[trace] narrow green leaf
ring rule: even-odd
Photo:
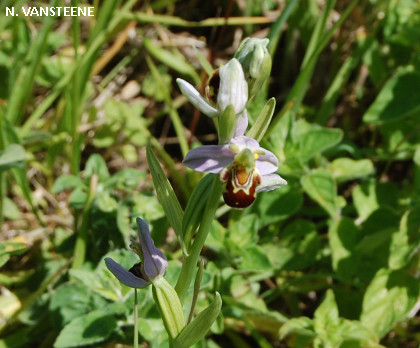
[[[222,302],[220,295],[217,291],[216,296],[212,304],[198,314],[182,331],[176,338],[174,342],[174,348],[188,348],[196,343],[205,336],[220,313]]]
[[[256,121],[248,132],[247,135],[248,137],[256,139],[258,142],[262,139],[266,132],[271,121],[274,111],[276,103],[274,98],[272,98],[267,101]]]
[[[167,50],[158,46],[145,36],[144,39],[144,47],[157,59],[163,63],[181,74],[186,75],[192,77],[195,83],[199,83],[200,79],[197,73],[189,62],[186,61],[184,56],[177,51],[174,53]]]
[[[182,223],[182,234],[183,240],[187,250],[188,251],[193,234],[196,230],[200,224],[204,208],[207,202],[207,199],[210,193],[213,176],[211,175],[207,175],[203,177],[194,190],[187,204],[184,215]]]
[[[164,210],[169,223],[172,225],[182,247],[185,253],[186,251],[182,231],[183,211],[173,189],[159,163],[150,146],[147,146],[147,159],[158,198],[158,199]]]
[[[173,287],[165,280],[165,278],[161,277],[153,282],[153,294],[155,301],[158,306],[161,313],[162,317],[166,330],[171,338],[174,339],[178,336],[185,326],[185,321],[182,306],[179,298],[177,293]]]

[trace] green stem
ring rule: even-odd
[[[89,218],[91,207],[93,203],[97,188],[98,180],[97,174],[92,174],[90,181],[90,185],[87,199],[83,210],[82,219],[81,225],[77,232],[77,236],[75,248],[74,253],[75,257],[72,266],[73,269],[81,268],[85,260],[86,251],[87,247],[88,240]]]
[[[137,289],[133,289],[135,290],[134,305],[134,345],[133,343],[134,348],[138,348],[138,334],[139,336],[138,329],[138,304]]]
[[[212,222],[214,218],[222,192],[223,187],[218,175],[215,175],[213,181],[213,185],[205,210],[197,235],[190,249],[189,255],[185,257],[179,277],[175,288],[181,301],[182,302],[192,281],[195,269],[205,242],[211,227]]]

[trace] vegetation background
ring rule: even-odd
[[[187,170],[180,162],[191,147],[216,141],[215,126],[190,105],[177,89],[175,77],[183,77],[203,91],[211,71],[230,59],[244,37],[269,37],[273,64],[270,80],[248,110],[254,120],[268,96],[277,99],[277,110],[263,144],[280,158],[279,172],[290,183],[282,189],[261,194],[253,206],[238,212],[221,204],[203,255],[207,263],[197,313],[209,303],[215,290],[223,295],[222,313],[201,347],[418,347],[420,339],[419,294],[420,212],[420,2],[416,0],[236,0],[76,1],[0,1],[0,7],[0,347],[28,347],[125,346],[133,341],[132,291],[119,283],[106,269],[102,258],[111,255],[129,266],[136,258],[127,250],[129,237],[135,235],[133,219],[139,215],[152,225],[153,238],[171,262],[166,277],[173,282],[180,268],[180,248],[156,197],[146,161],[145,146],[151,144],[184,207],[201,174]],[[140,291],[140,333],[143,347],[165,347],[168,340],[149,290]],[[95,6],[95,17],[6,16],[6,7],[59,6]]]

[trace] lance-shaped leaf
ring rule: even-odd
[[[172,339],[175,339],[183,329],[185,325],[185,321],[182,306],[178,295],[173,287],[162,277],[153,282],[153,294],[155,302],[158,306],[161,313],[162,317],[166,330]]]
[[[172,187],[153,152],[149,145],[147,148],[147,160],[152,175],[154,186],[156,190],[158,198],[165,212],[167,219],[172,226],[179,240],[181,247],[185,252],[185,245],[182,236],[182,229],[183,211],[179,202],[174,192]]]
[[[174,348],[188,348],[196,343],[205,336],[220,313],[222,302],[220,295],[217,291],[216,296],[214,300],[211,305],[199,313],[182,331],[176,338],[174,342]]]
[[[207,175],[203,177],[194,190],[188,202],[185,210],[184,217],[182,223],[182,232],[183,240],[185,244],[188,253],[190,244],[193,234],[198,227],[200,223],[202,217],[202,213],[205,206],[211,189],[211,185],[213,180],[214,175]]]

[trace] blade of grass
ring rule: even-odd
[[[34,125],[51,106],[69,85],[74,75],[78,70],[79,65],[88,64],[90,60],[94,61],[94,56],[106,40],[108,36],[108,32],[112,32],[124,19],[122,12],[126,11],[133,6],[136,0],[130,0],[122,8],[121,12],[117,12],[111,21],[107,31],[103,31],[93,38],[91,43],[83,56],[81,56],[77,66],[73,65],[54,87],[51,92],[41,103],[37,108],[29,117],[21,128],[19,133],[22,138],[26,135]]]
[[[270,41],[268,46],[268,50],[271,56],[274,57],[276,50],[282,34],[284,25],[287,21],[295,8],[299,0],[292,0],[287,2],[286,6],[279,17],[277,19],[272,25],[269,32],[268,37]]]
[[[36,74],[41,62],[42,57],[46,48],[48,36],[54,23],[54,17],[46,16],[43,21],[43,24],[39,33],[33,41],[25,58],[25,62],[29,62],[29,66],[23,66],[18,75],[15,81],[12,81],[11,86],[13,86],[10,94],[5,117],[13,124],[16,125],[20,123],[26,107],[26,105],[32,92]],[[53,0],[50,6],[56,6],[58,1],[59,0]]]
[[[328,118],[332,111],[335,106],[337,100],[341,93],[343,87],[349,78],[354,69],[356,68],[361,58],[366,51],[369,47],[372,41],[373,40],[363,39],[363,41],[351,54],[345,61],[337,73],[335,77],[323,99],[321,107],[315,117],[315,122],[324,125],[328,122]]]
[[[230,17],[226,19],[218,17],[219,18],[208,18],[204,20],[200,21],[188,21],[176,16],[160,15],[156,14],[144,13],[139,12],[135,13],[130,13],[125,13],[125,18],[129,20],[135,20],[140,23],[158,23],[163,25],[184,27],[189,28],[203,27],[228,26],[234,26],[250,24],[268,24],[273,22],[272,18],[266,17]]]
[[[169,114],[177,136],[183,157],[185,157],[189,150],[188,142],[185,133],[184,128],[179,115],[176,109],[174,108],[171,96],[157,68],[153,62],[150,57],[146,56],[146,61],[154,79],[156,80],[161,90],[164,91],[164,98],[169,108]]]
[[[180,54],[179,51],[173,53],[154,44],[151,40],[144,36],[144,46],[148,51],[151,55],[169,67],[181,74],[189,76],[195,81],[193,82],[197,84],[201,81],[199,76],[189,62],[186,61],[185,57]]]
[[[334,33],[348,16],[359,0],[353,0],[342,14],[337,22],[324,34],[319,36],[319,41],[315,47],[313,52],[307,62],[305,66],[301,71],[292,89],[287,98],[284,106],[279,114],[285,115],[288,113],[294,114],[301,105],[302,102],[312,76],[315,65],[320,54],[332,37]],[[280,119],[279,117],[275,117],[267,132],[268,136],[275,129]],[[283,109],[290,108],[290,102],[293,106],[286,113]]]

